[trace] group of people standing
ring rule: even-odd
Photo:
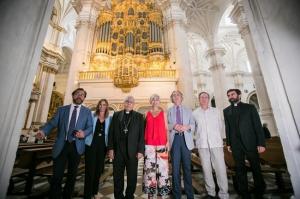
[[[199,97],[199,107],[193,111],[182,105],[183,95],[180,91],[173,91],[170,97],[173,106],[166,112],[160,107],[160,97],[154,93],[150,98],[150,109],[143,115],[133,110],[135,102],[133,97],[129,96],[124,99],[124,109],[109,116],[108,103],[107,99],[101,99],[96,106],[96,111],[92,114],[90,110],[82,105],[86,95],[86,91],[80,87],[72,93],[73,103],[67,106],[59,107],[55,116],[47,123],[41,129],[37,134],[37,138],[41,139],[49,134],[53,128],[57,128],[57,137],[53,149],[53,175],[50,186],[50,198],[71,198],[74,188],[77,170],[81,156],[85,151],[85,175],[84,198],[97,198],[100,176],[104,169],[104,162],[106,155],[113,160],[114,198],[119,199],[133,199],[137,182],[138,160],[144,157],[143,180],[142,188],[144,193],[148,194],[148,198],[161,198],[172,193],[174,199],[180,199],[182,194],[181,185],[181,168],[183,172],[184,191],[188,199],[194,198],[191,170],[191,151],[194,147],[194,134],[201,161],[208,198],[229,198],[226,168],[224,158],[222,132],[226,129],[226,142],[228,150],[233,154],[236,166],[236,175],[238,183],[238,193],[244,198],[250,198],[247,181],[247,173],[244,160],[249,160],[253,173],[256,196],[262,196],[265,188],[265,184],[261,174],[258,153],[265,151],[264,135],[257,111],[253,106],[241,102],[241,92],[237,89],[231,89],[226,92],[231,105],[224,110],[224,122],[218,109],[209,106],[210,97],[207,92],[200,92]],[[61,186],[66,164],[68,164],[67,178],[63,193]],[[214,169],[219,190],[217,194],[213,176]],[[127,186],[124,195],[124,178],[125,170],[127,175]],[[171,160],[172,176],[172,182],[169,174],[169,159]]]

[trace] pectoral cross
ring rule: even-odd
[[[128,130],[126,127],[123,131],[124,131],[124,134],[127,134]]]

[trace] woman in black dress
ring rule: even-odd
[[[93,116],[93,134],[87,137],[85,141],[86,145],[85,154],[85,173],[84,196],[85,199],[89,199],[97,197],[100,177],[104,170],[104,163],[106,154],[106,150],[108,134],[109,126],[111,118],[109,115],[108,102],[106,99],[102,99],[97,103],[96,111]]]

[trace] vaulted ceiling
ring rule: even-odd
[[[180,5],[185,11],[187,17],[188,23],[188,27],[190,31],[200,34],[207,42],[208,46],[214,46],[214,44],[220,21],[225,11],[229,5],[231,1],[229,0],[181,0]]]

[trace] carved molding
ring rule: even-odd
[[[206,56],[207,58],[217,56],[224,56],[226,52],[227,51],[223,48],[212,48],[206,51]]]
[[[51,20],[49,24],[51,24],[49,25],[53,27],[53,29],[55,29],[60,32],[64,32],[66,30],[58,24],[57,24],[52,21]]]
[[[43,67],[43,71],[50,73],[56,74],[58,71],[59,66],[63,63],[64,59],[62,55],[60,55],[60,53],[54,51],[43,47],[41,56],[40,63]]]
[[[41,94],[41,92],[37,89],[36,90],[35,86],[31,92],[31,94],[29,102],[34,102],[38,101],[39,97]]]
[[[217,65],[213,65],[209,67],[210,72],[211,71],[214,71],[220,69],[220,68],[225,69],[225,65],[223,64],[215,64]]]
[[[78,14],[82,8],[82,5],[80,0],[70,0],[71,5],[72,5],[76,12]]]
[[[239,28],[239,32],[242,36],[243,37],[248,34],[250,33],[249,24],[247,20],[246,14],[241,0],[235,0],[234,3],[234,7],[231,13],[230,14],[230,18],[232,19],[233,23],[237,24],[238,28]]]

